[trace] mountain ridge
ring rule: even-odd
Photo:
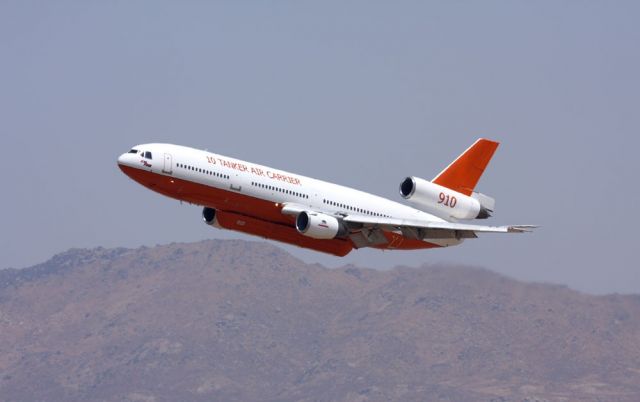
[[[129,249],[71,249],[33,267],[0,271],[0,395],[9,395],[8,400],[348,400],[493,400],[497,401],[550,400],[637,400],[640,393],[640,295],[592,296],[558,285],[522,283],[481,268],[432,265],[379,271],[349,265],[336,269],[305,263],[268,243],[234,240],[213,240]]]

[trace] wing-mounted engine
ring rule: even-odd
[[[481,219],[485,219],[490,216],[493,208],[493,199],[478,193],[469,196],[434,183],[427,180],[416,177],[407,177],[400,185],[400,194],[418,209],[446,219],[454,218],[458,220]]]
[[[297,215],[295,223],[297,231],[305,236],[317,239],[332,239],[338,237],[342,237],[347,234],[347,230],[343,223],[333,216],[321,213],[302,211]]]
[[[214,208],[204,207],[202,213],[203,221],[208,225],[213,226],[218,228],[222,228],[218,221],[217,212]]]

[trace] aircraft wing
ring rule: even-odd
[[[342,215],[336,215],[322,211],[313,211],[316,212],[325,213],[334,216],[344,222],[350,230],[367,229],[399,230],[411,237],[423,239],[428,238],[465,238],[476,237],[476,233],[518,233],[529,232],[536,228],[536,225],[519,225],[495,226],[477,225],[451,222],[431,221],[400,219],[354,214]],[[282,214],[296,215],[303,211],[309,211],[308,207],[299,204],[289,203],[284,203],[282,210]]]
[[[432,221],[412,220],[399,219],[380,217],[374,217],[355,215],[348,215],[343,218],[343,222],[360,224],[366,227],[392,227],[398,229],[405,227],[419,229],[425,229],[449,231],[463,231],[482,232],[505,233],[517,233],[528,232],[537,227],[534,225],[520,225],[498,226],[493,226],[466,224],[447,222]]]

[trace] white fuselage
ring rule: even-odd
[[[279,204],[290,202],[306,206],[313,210],[320,210],[337,214],[365,215],[428,221],[444,221],[443,219],[403,204],[375,195],[348,187],[229,157],[188,147],[169,144],[144,144],[133,148],[142,152],[152,152],[153,159],[149,160],[150,167],[140,164],[140,155],[130,154],[122,154],[118,163],[149,170],[153,173],[174,177],[227,191],[231,191]],[[171,155],[171,161],[167,162],[162,159],[166,154]],[[165,168],[165,162],[172,165]]]

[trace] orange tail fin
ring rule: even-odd
[[[481,138],[479,139],[446,168],[432,180],[432,182],[470,196],[499,144],[500,143]]]

